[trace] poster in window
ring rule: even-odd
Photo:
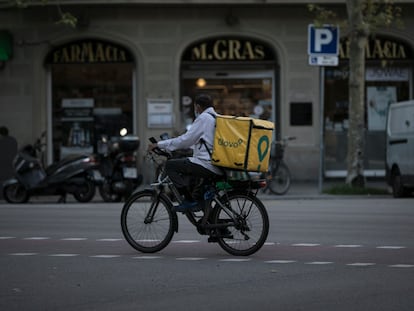
[[[173,99],[147,99],[148,121],[148,128],[168,128],[173,126]]]
[[[383,87],[367,87],[367,108],[368,126],[368,130],[374,130],[372,131],[381,130],[385,130],[386,126],[386,121],[388,106],[392,103],[396,102],[396,87],[385,86]]]

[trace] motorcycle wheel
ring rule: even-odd
[[[8,203],[25,203],[28,201],[29,197],[28,191],[26,189],[23,185],[17,182],[17,183],[12,184],[4,186],[3,191],[3,196]]]
[[[79,191],[73,193],[74,198],[79,202],[85,203],[91,201],[95,195],[95,183],[91,180],[85,180],[85,183],[79,189]]]
[[[105,202],[120,202],[122,198],[122,197],[120,194],[114,193],[111,191],[111,186],[106,179],[103,184],[99,186],[99,192],[102,198]]]

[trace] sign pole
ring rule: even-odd
[[[324,165],[324,83],[325,67],[321,66],[320,67],[319,89],[320,97],[320,153],[319,174],[318,190],[319,194],[321,194],[323,190]]]

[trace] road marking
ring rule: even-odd
[[[253,260],[250,258],[230,258],[220,259],[200,257],[179,257],[175,260],[184,261],[192,261],[213,260],[217,260],[221,262],[248,262]],[[377,263],[367,262],[356,262],[352,263],[345,264],[345,266],[354,267],[368,267],[377,265]],[[281,264],[300,263],[300,261],[294,260],[269,260],[262,263],[273,264]],[[49,254],[46,256],[53,257],[73,257],[86,256],[81,254],[65,253],[59,253],[55,254]],[[110,259],[123,257],[124,256],[113,254],[103,254],[101,255],[93,255],[88,257],[95,258],[99,258]],[[302,264],[311,265],[330,265],[335,264],[335,262],[327,261],[313,261],[309,262],[302,262]],[[392,268],[396,268],[409,269],[414,268],[414,264],[394,264],[390,265],[387,265],[387,267]],[[163,256],[138,256],[132,257],[133,259],[152,260],[166,258]],[[7,255],[14,256],[28,256],[43,255],[39,253],[20,252],[22,253],[10,253]]]
[[[265,261],[265,263],[267,263],[274,264],[272,263],[279,264],[285,264],[294,263],[298,261],[292,260],[271,260],[269,261]]]
[[[349,263],[351,264],[347,264],[345,265],[350,266],[363,267],[376,265],[376,263]]]
[[[221,259],[218,261],[225,262],[244,262],[251,261],[251,258],[230,258],[228,259]]]
[[[49,237],[26,237],[28,238],[24,238],[24,240],[47,240],[51,238]]]
[[[107,242],[120,241],[124,239],[116,238],[105,238],[103,239],[98,239],[95,241],[102,242]]]
[[[414,268],[414,265],[410,264],[396,264],[394,265],[389,265],[389,267],[396,268]]]
[[[198,243],[201,241],[199,240],[175,240],[177,241],[172,241],[172,243],[181,243],[185,244]]]
[[[146,260],[150,259],[148,260],[155,259],[159,259],[163,257],[161,256],[136,256],[131,258],[136,259],[142,259]]]
[[[320,244],[312,243],[299,243],[295,244],[292,244],[292,246],[305,247],[311,247],[320,246]]]
[[[62,253],[60,254],[51,254],[48,256],[53,257],[75,257],[80,255],[78,254],[72,254],[66,253]]]
[[[304,264],[313,265],[326,265],[333,264],[333,262],[331,262],[325,261],[327,262],[319,261],[315,261],[313,262],[307,262]]]
[[[4,237],[0,237],[0,240],[6,240],[11,239],[15,239],[15,237],[3,236]]]
[[[60,240],[65,241],[83,241],[88,239],[86,238],[63,238]]]
[[[403,249],[407,247],[404,246],[379,246],[375,248],[380,249],[394,249],[392,250],[397,249]]]
[[[97,258],[117,258],[122,256],[118,255],[111,255],[107,254],[109,255],[96,255],[90,256],[88,257]]]
[[[338,245],[334,245],[334,247],[339,248],[357,248],[362,247],[362,245],[348,244],[342,244]]]

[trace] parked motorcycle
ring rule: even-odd
[[[75,155],[69,156],[49,166],[45,167],[43,159],[43,153],[41,139],[38,139],[34,145],[25,146],[16,156],[13,162],[14,173],[15,177],[3,182],[3,196],[8,203],[26,203],[32,195],[61,195],[59,202],[66,202],[66,197],[67,193],[71,193],[78,202],[89,202],[95,196],[95,185],[93,175],[93,170],[97,165],[95,157],[91,155]],[[45,134],[41,136],[44,138]],[[41,159],[38,158],[39,154]]]
[[[109,141],[105,136],[101,138],[100,148],[99,171],[103,178],[98,182],[99,192],[105,202],[120,202],[123,197],[128,197],[142,182],[143,178],[142,174],[138,174],[136,159],[136,151],[139,147],[140,141],[137,136],[120,136]]]

